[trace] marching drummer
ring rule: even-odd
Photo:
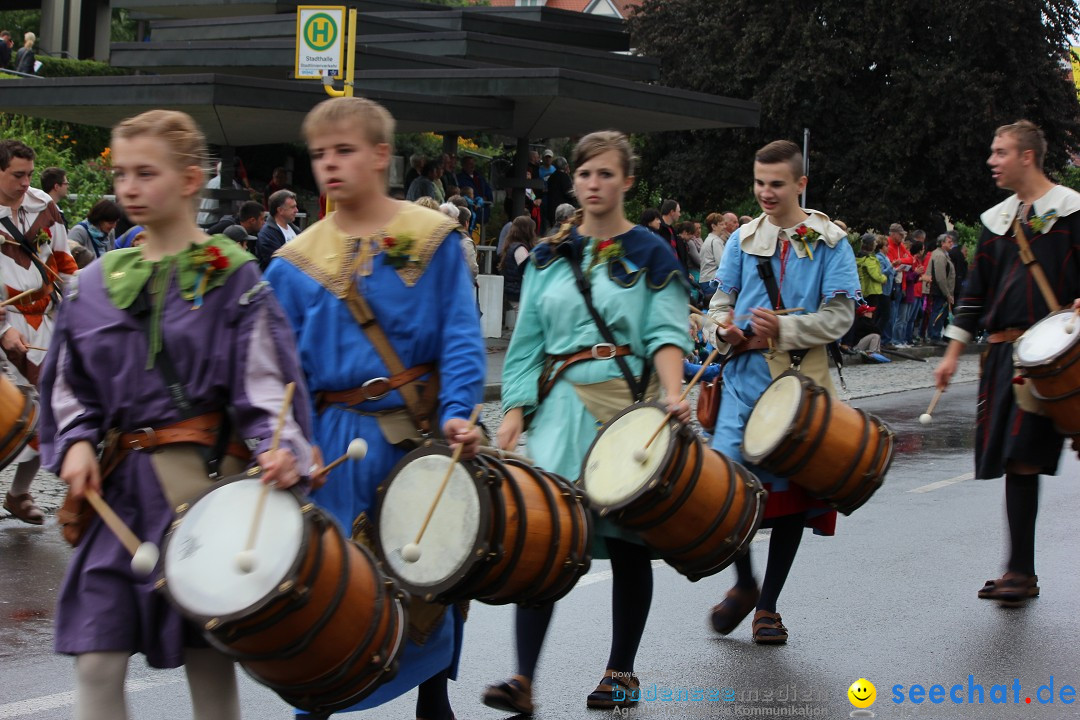
[[[934,372],[938,389],[946,388],[956,370],[959,354],[980,330],[988,331],[990,346],[984,357],[980,379],[975,448],[976,478],[990,479],[1005,475],[1005,501],[1009,533],[1009,551],[1004,576],[986,582],[978,592],[979,598],[994,599],[1007,606],[1019,606],[1040,593],[1035,567],[1035,534],[1040,474],[1056,475],[1064,438],[1056,431],[1051,420],[1038,412],[1027,384],[1015,376],[1012,344],[1035,322],[1048,314],[1050,302],[1080,304],[1080,267],[1075,260],[1080,253],[1080,193],[1053,183],[1042,170],[1047,144],[1041,129],[1026,119],[997,128],[987,163],[997,186],[1015,193],[981,215],[983,228],[978,249],[956,307],[954,320],[944,333],[950,340],[945,356]],[[1018,243],[1026,239],[1036,262],[1025,269]],[[1039,292],[1044,285],[1036,276],[1041,273],[1049,282],[1046,290]]]
[[[436,211],[389,198],[385,191],[394,133],[394,119],[384,107],[361,97],[326,99],[308,114],[303,125],[316,179],[335,209],[277,252],[266,273],[294,328],[308,385],[316,399],[315,438],[326,458],[342,456],[355,437],[366,441],[369,449],[363,462],[346,464],[328,474],[326,483],[312,498],[331,513],[345,530],[355,528],[360,540],[369,543],[376,489],[419,438],[441,434],[452,447],[464,443],[462,458],[474,458],[481,432],[467,422],[474,406],[481,401],[486,359],[471,277],[466,267],[456,223]],[[346,712],[379,706],[419,685],[415,715],[424,720],[450,720],[453,716],[446,683],[456,677],[464,618],[461,608],[415,602],[410,607],[409,639],[396,677]],[[420,550],[439,540],[428,533]],[[418,526],[427,508],[416,508]]]
[[[726,245],[716,279],[719,288],[711,301],[710,316],[719,323],[717,343],[730,345],[732,355],[724,368],[724,390],[712,447],[738,462],[744,462],[740,449],[748,417],[771,380],[794,366],[816,383],[835,394],[828,372],[826,345],[844,336],[853,321],[855,300],[860,287],[854,255],[843,230],[818,211],[800,208],[799,197],[807,183],[798,146],[788,141],[775,141],[758,150],[754,164],[754,192],[763,214],[737,230]],[[767,567],[760,591],[753,574],[749,551],[736,561],[737,583],[711,612],[711,625],[719,634],[729,634],[755,608],[751,637],[759,644],[785,643],[789,634],[776,611],[779,597],[799,547],[804,527],[812,527],[817,534],[833,535],[837,513],[785,479],[748,464],[769,492],[762,527],[772,527]],[[776,314],[780,308],[806,308],[799,314]]]
[[[515,448],[529,418],[527,452],[543,469],[574,479],[600,426],[635,400],[656,398],[662,388],[670,408],[681,421],[689,420],[689,405],[677,401],[681,389],[683,356],[691,347],[687,331],[688,288],[674,254],[658,237],[624,218],[623,199],[633,183],[633,157],[628,139],[619,132],[605,131],[584,136],[574,150],[574,187],[583,208],[553,236],[536,246],[523,279],[520,315],[508,349],[503,374],[504,420],[498,431],[498,444],[507,451]],[[639,685],[633,666],[650,608],[652,593],[651,553],[637,536],[601,519],[596,524],[593,557],[610,557],[613,571],[613,636],[605,674],[587,700],[587,707],[610,708],[635,702]],[[554,606],[550,604],[534,609],[516,609],[517,673],[505,682],[489,687],[483,697],[484,704],[507,712],[531,714],[534,709],[532,682]]]
[[[115,190],[128,215],[145,228],[146,241],[141,247],[111,251],[82,271],[58,313],[56,335],[42,374],[42,452],[47,466],[70,486],[66,509],[96,491],[139,539],[160,545],[174,517],[173,508],[214,484],[210,474],[242,469],[253,455],[263,470],[263,481],[289,488],[312,463],[308,434],[310,409],[289,327],[272,293],[261,281],[255,260],[225,236],[207,237],[193,221],[204,182],[207,151],[203,134],[187,114],[156,109],[120,123],[113,131],[111,148]],[[76,717],[80,720],[125,720],[124,684],[130,655],[141,652],[153,668],[186,667],[196,720],[237,720],[240,712],[233,661],[211,648],[155,588],[155,577],[134,575],[132,563],[151,571],[155,559],[136,564],[113,524],[93,515],[82,534],[59,593],[55,632],[56,651],[76,656]],[[288,382],[298,382],[291,414],[283,416],[279,449],[270,450]],[[67,531],[82,526],[80,518],[69,514]],[[105,449],[100,463],[96,447],[104,440]],[[231,431],[226,416],[236,418]]]

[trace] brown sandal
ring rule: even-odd
[[[1029,576],[1019,573],[1007,572],[997,583],[994,597],[1001,607],[1018,608],[1025,606],[1029,599],[1037,594],[1037,587],[1034,583],[1034,576]],[[1031,594],[1034,588],[1035,595]]]
[[[34,502],[33,498],[29,493],[25,493],[15,496],[8,492],[3,503],[3,507],[15,517],[25,523],[35,525],[42,525],[44,521],[44,513]]]
[[[755,607],[760,595],[759,589],[755,586],[752,591],[737,586],[730,589],[722,602],[713,607],[710,616],[711,626],[718,634],[725,635],[730,634]]]
[[[489,686],[485,691],[482,697],[483,704],[494,709],[519,715],[532,715],[534,711],[530,681],[523,676],[515,675],[505,682]]]
[[[788,631],[781,621],[781,616],[777,613],[759,609],[755,614],[752,625],[753,641],[759,644],[785,644],[788,638]]]
[[[995,580],[988,580],[978,592],[978,597],[982,599],[999,599],[998,596],[1007,578],[1003,577]],[[1040,593],[1040,588],[1038,585],[1038,575],[1026,576],[1028,597],[1037,597]]]
[[[619,677],[615,677],[615,671],[608,669],[596,689],[587,698],[587,707],[597,709],[609,709],[617,707],[629,707],[637,704],[640,699],[640,683],[636,675],[631,674],[629,678],[622,672]]]

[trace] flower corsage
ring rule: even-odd
[[[801,241],[810,260],[813,261],[813,257],[811,248],[821,236],[819,232],[802,224],[795,229],[795,236]]]
[[[229,268],[230,264],[229,259],[222,253],[221,249],[213,245],[207,244],[196,250],[192,257],[192,263],[199,273],[193,300],[193,309],[200,309],[203,304],[203,297],[206,291],[211,277],[214,273],[221,272]]]
[[[1056,209],[1052,209],[1041,215],[1033,215],[1030,219],[1028,224],[1035,233],[1042,233],[1048,227],[1058,214]]]
[[[35,239],[35,243],[36,247],[41,247],[52,243],[52,233],[50,228],[46,227],[40,230]]]
[[[620,241],[610,238],[607,239],[594,241],[594,246],[593,253],[597,262],[610,262],[624,257],[625,251]]]
[[[419,258],[413,254],[415,239],[405,234],[400,234],[396,236],[386,236],[382,242],[382,248],[386,254],[386,262],[396,269],[400,269],[411,263],[419,263]]]

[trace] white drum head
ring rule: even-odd
[[[1080,322],[1076,323],[1071,334],[1066,332],[1065,327],[1073,316],[1072,310],[1053,314],[1040,321],[1027,330],[1017,341],[1014,350],[1015,357],[1019,364],[1026,366],[1032,366],[1044,364],[1054,359],[1070,347],[1080,336]]]
[[[796,418],[802,398],[803,387],[798,377],[791,375],[779,377],[763,393],[754,407],[747,422],[742,447],[743,455],[749,462],[758,462],[772,452],[790,432]]]
[[[665,411],[653,405],[643,405],[625,412],[605,426],[595,440],[586,458],[582,480],[585,491],[591,502],[600,508],[617,506],[631,499],[654,478],[658,478],[659,473],[671,445],[672,433],[663,429],[649,447],[644,463],[634,459],[634,452],[642,449],[666,415]]]
[[[481,525],[481,507],[477,487],[465,464],[457,464],[420,543],[421,557],[417,562],[409,563],[402,558],[401,548],[413,542],[434,500],[451,461],[448,455],[432,454],[419,457],[405,465],[390,481],[380,504],[377,524],[380,543],[387,563],[395,576],[415,587],[431,587],[448,580],[461,571],[476,549]]]
[[[250,573],[241,572],[237,566],[237,556],[245,549],[262,485],[258,479],[243,479],[221,485],[194,503],[183,517],[171,536],[165,553],[164,572],[171,597],[181,608],[194,615],[212,618],[229,616],[251,607],[270,594],[286,579],[303,545],[303,517],[296,497],[291,493],[274,490],[268,493],[254,548],[254,567]]]

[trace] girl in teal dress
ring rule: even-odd
[[[575,480],[598,429],[615,413],[587,407],[579,392],[583,389],[611,400],[625,396],[624,407],[640,396],[656,398],[657,386],[668,399],[668,406],[683,423],[690,418],[688,403],[676,401],[681,391],[683,357],[690,348],[687,327],[688,288],[673,251],[656,235],[627,221],[623,213],[624,194],[633,184],[631,148],[624,134],[608,130],[583,137],[574,151],[574,188],[582,206],[575,218],[534,250],[523,279],[520,312],[503,371],[504,420],[497,433],[499,447],[515,449],[528,420],[527,450],[542,468]],[[651,552],[634,536],[605,521],[595,523],[594,557],[610,557],[613,571],[613,638],[605,675],[586,703],[589,707],[609,708],[630,703],[639,684],[634,673],[634,661],[652,600]],[[518,671],[510,680],[487,688],[484,704],[507,712],[532,714],[532,683],[543,640],[553,612],[552,604],[538,608],[517,608],[516,620]],[[586,304],[571,264],[577,262],[586,278],[596,310],[610,329],[627,368],[615,359],[590,359],[571,363],[542,398],[538,381],[552,358],[557,368],[562,358],[600,345],[593,354],[605,358],[611,351]],[[645,391],[650,376],[657,381]]]

